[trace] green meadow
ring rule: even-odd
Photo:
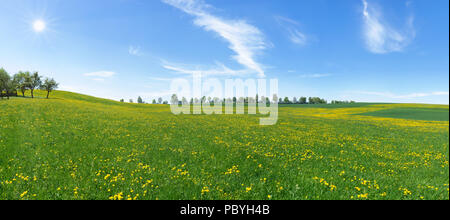
[[[448,109],[436,108],[395,108],[391,109],[380,110],[373,112],[369,112],[361,114],[362,115],[372,116],[379,117],[398,118],[405,119],[419,120],[440,121],[449,121],[449,113]]]
[[[68,92],[56,91],[50,94],[50,99],[45,99],[46,92],[36,91],[37,99],[15,97],[10,100],[0,100],[0,199],[19,199],[28,200],[47,199],[150,200],[219,199],[282,200],[286,199],[301,200],[335,199],[354,200],[372,200],[379,199],[412,200],[449,199],[449,106],[443,105],[361,103],[340,105],[286,105],[279,107],[279,122],[273,126],[259,126],[259,115],[173,115],[168,105],[155,105],[122,103]]]

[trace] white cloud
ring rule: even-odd
[[[141,54],[140,47],[130,46],[129,45],[129,49],[128,51],[130,55],[136,56],[140,56]]]
[[[297,30],[290,30],[290,35],[289,37],[292,42],[299,45],[306,45],[307,41],[307,38],[304,34]]]
[[[432,95],[436,95],[436,96],[440,95],[449,96],[449,92],[433,92]]]
[[[403,51],[404,48],[410,44],[415,37],[414,20],[413,15],[408,18],[406,26],[404,30],[397,30],[391,27],[391,25],[382,19],[382,14],[381,10],[377,9],[367,2],[367,0],[362,0],[363,4],[364,33],[366,44],[368,50],[374,53],[381,54],[393,52],[398,52]]]
[[[99,71],[97,72],[85,73],[84,76],[100,77],[103,78],[109,78],[117,74],[115,72],[107,71]]]
[[[92,78],[90,79],[99,82],[103,82],[108,78],[110,78],[117,74],[116,73],[111,71],[97,71],[99,72],[96,72],[86,73],[82,75]]]
[[[162,0],[163,2],[179,9],[195,17],[194,24],[205,29],[207,31],[215,32],[229,43],[229,48],[236,53],[233,57],[236,61],[249,69],[257,72],[260,77],[265,76],[264,70],[261,64],[254,60],[257,53],[267,48],[267,44],[261,31],[257,28],[249,24],[244,20],[229,20],[218,17],[210,13],[208,9],[212,8],[211,6],[206,4],[200,0]]]
[[[229,68],[222,64],[217,62],[216,65],[210,68],[206,69],[200,69],[198,68],[194,69],[180,65],[176,64],[167,64],[163,65],[164,68],[181,74],[186,74],[195,75],[200,74],[203,76],[239,76],[251,73],[252,71],[246,70],[248,69],[238,70],[234,70]]]
[[[275,18],[279,25],[283,27],[288,33],[288,37],[292,43],[297,44],[302,46],[306,45],[309,40],[306,34],[302,33],[298,28],[299,24],[297,21],[284,17],[280,16],[276,16]]]
[[[363,91],[359,91],[355,93],[357,93],[367,95],[371,95],[378,96],[395,99],[410,99],[427,97],[434,96],[449,96],[449,92],[441,92],[421,93],[413,93],[402,95],[394,94],[390,92],[371,92]]]
[[[331,74],[303,74],[305,75],[301,75],[298,77],[303,78],[322,78],[332,76]]]

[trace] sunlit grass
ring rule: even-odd
[[[281,107],[278,124],[274,126],[259,126],[259,116],[239,115],[184,115],[176,116],[170,113],[169,106],[128,104],[57,91],[50,95],[50,99],[16,98],[0,101],[0,199],[276,199],[449,199],[449,121],[429,121],[400,119],[355,115],[385,109],[416,107],[448,109],[448,106],[382,104],[335,108],[309,108]],[[38,96],[45,97],[44,93],[38,92]]]

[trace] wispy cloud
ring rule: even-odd
[[[141,54],[141,52],[140,47],[132,46],[133,45],[129,46],[129,50],[128,51],[129,54],[135,56],[140,56]]]
[[[301,75],[298,77],[303,78],[320,78],[329,77],[333,75],[331,74],[305,74]]]
[[[90,79],[99,82],[103,82],[108,78],[110,78],[117,74],[116,73],[111,71],[97,71],[99,72],[96,72],[86,73],[82,75],[92,78]]]
[[[449,96],[449,92],[444,92],[438,91],[440,92],[421,93],[413,93],[402,95],[394,94],[390,92],[374,92],[360,91],[355,92],[360,94],[367,95],[371,95],[384,97],[388,98],[399,99],[409,99],[426,97],[435,96]]]
[[[255,60],[255,56],[261,51],[267,48],[267,42],[265,41],[263,33],[256,27],[247,23],[245,20],[230,20],[218,17],[210,13],[211,6],[205,3],[201,0],[163,0],[161,1],[179,9],[190,15],[195,16],[194,24],[205,29],[207,31],[211,31],[217,33],[222,38],[226,40],[229,44],[229,48],[236,53],[233,57],[236,61],[247,68],[256,72],[261,77],[266,76],[262,65]]]
[[[112,77],[117,74],[116,73],[111,71],[96,71],[98,72],[94,72],[82,74],[85,76],[95,77],[108,78]]]
[[[296,21],[289,18],[284,17],[280,16],[275,16],[275,18],[279,25],[283,27],[287,32],[288,33],[288,37],[292,43],[303,46],[306,45],[309,40],[309,39],[306,34],[305,34],[299,30],[299,28],[300,24]]]
[[[407,20],[406,26],[403,30],[399,30],[395,29],[387,22],[382,19],[382,14],[381,10],[375,7],[366,0],[362,0],[363,6],[364,34],[367,49],[373,53],[381,54],[393,52],[398,52],[403,51],[404,48],[410,44],[415,37],[414,18],[412,15]]]
[[[184,74],[197,75],[199,74],[203,76],[240,76],[245,75],[251,73],[246,69],[238,70],[234,70],[229,68],[221,63],[217,62],[215,63],[217,64],[209,68],[202,68],[204,69],[198,68],[186,67],[186,66],[178,64],[168,63],[164,64],[163,67],[164,68],[180,74]]]

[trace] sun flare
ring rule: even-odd
[[[46,28],[46,23],[44,21],[40,20],[37,20],[33,22],[33,28],[35,32],[43,32]]]

